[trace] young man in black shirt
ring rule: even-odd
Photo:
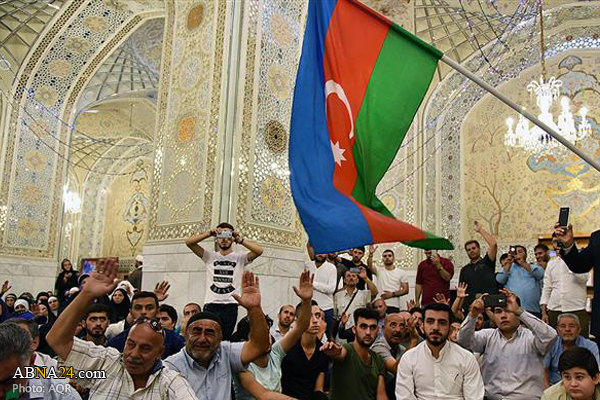
[[[478,240],[471,240],[466,242],[464,247],[470,260],[471,261],[460,270],[459,281],[467,283],[467,292],[468,296],[463,303],[463,311],[466,315],[469,309],[471,303],[475,300],[475,296],[479,293],[497,294],[498,289],[495,277],[495,264],[498,246],[495,238],[489,233],[476,221],[474,223],[474,230],[482,236],[488,245],[488,251],[482,259],[481,254],[481,248]]]

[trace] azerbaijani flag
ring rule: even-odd
[[[401,241],[410,246],[433,249],[453,249],[450,242],[396,219],[376,196],[376,188],[391,164],[424,97],[442,53],[375,12],[356,0],[310,0],[302,53],[296,82],[291,123],[289,158],[292,194],[302,222],[317,253],[341,250],[368,244]]]

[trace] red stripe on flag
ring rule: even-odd
[[[355,2],[347,0],[339,0],[332,15],[325,41],[324,66],[328,132],[336,162],[333,178],[335,189],[350,197],[355,185],[357,175],[353,152],[353,146],[356,136],[355,123],[377,59],[390,27],[389,22],[376,18],[365,8]]]
[[[364,206],[352,199],[355,204],[359,207],[371,231],[373,243],[385,243],[401,241],[426,239],[426,237],[423,231],[405,222],[388,217],[376,212],[371,209]]]

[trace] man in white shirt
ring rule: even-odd
[[[401,297],[409,293],[409,287],[407,278],[403,271],[399,268],[395,268],[395,256],[393,251],[389,249],[385,250],[382,255],[383,267],[376,267],[373,263],[373,255],[378,246],[371,245],[369,249],[367,264],[373,274],[377,276],[377,285],[378,289],[381,293],[381,298],[385,300],[387,307],[388,313],[397,313],[400,311]]]
[[[587,282],[589,279],[589,273],[578,274],[571,271],[559,255],[548,262],[544,276],[542,292],[540,302],[543,321],[556,328],[557,324],[558,315],[568,312],[577,315],[581,324],[581,335],[587,338],[589,331],[589,316],[586,310],[587,292]],[[559,251],[558,244],[558,239],[553,235],[552,243],[555,250]]]
[[[270,334],[274,339],[276,341],[280,339],[287,334],[295,320],[295,307],[289,304],[281,306],[277,315],[277,323],[272,326],[270,330]]]
[[[192,236],[186,240],[186,245],[205,263],[206,271],[206,290],[204,302],[204,311],[211,312],[219,316],[223,324],[223,340],[229,340],[234,329],[237,319],[238,305],[232,295],[240,286],[244,267],[262,254],[263,250],[260,246],[244,238],[228,223],[222,222],[215,229]],[[216,243],[219,250],[215,252],[204,248],[198,243],[211,236],[216,237]],[[233,251],[232,246],[234,242],[248,248],[248,252]]]
[[[542,366],[544,357],[553,345],[557,338],[557,332],[548,325],[521,307],[515,294],[503,288],[500,292],[506,296],[506,306],[497,306],[493,308],[493,320],[498,328],[475,331],[477,317],[485,311],[483,298],[476,299],[471,305],[470,313],[463,323],[458,333],[458,344],[473,352],[482,354],[481,369],[482,375],[485,385],[486,398],[490,400],[539,400],[544,390],[544,386]]]
[[[403,354],[397,369],[396,388],[396,399],[401,400],[441,399],[454,400],[481,400],[484,396],[484,386],[478,364],[473,354],[448,339],[452,317],[452,311],[448,305],[432,303],[425,306],[423,311],[424,317],[424,332],[427,340]]]
[[[305,262],[305,268],[309,270],[314,276],[313,288],[314,288],[313,300],[315,300],[323,311],[325,317],[325,321],[327,325],[326,330],[326,336],[330,339],[333,322],[334,296],[337,280],[337,270],[336,266],[328,261],[326,254],[316,254],[313,261]],[[310,246],[307,245],[310,257]]]
[[[336,318],[341,318],[344,312],[348,319],[344,326],[344,330],[340,329],[340,338],[346,339],[352,342],[353,334],[349,337],[342,334],[346,330],[351,329],[355,324],[353,314],[356,309],[367,307],[370,302],[377,296],[377,287],[368,277],[365,269],[361,267],[358,274],[350,270],[346,271],[344,275],[344,289],[334,294],[334,308]],[[367,289],[362,290],[358,289],[359,276],[365,281]]]

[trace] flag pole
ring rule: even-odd
[[[585,161],[596,170],[600,172],[600,164],[590,156],[579,149],[546,124],[501,93],[496,89],[456,62],[444,54],[440,60],[445,63],[474,82],[520,114],[547,133]]]

